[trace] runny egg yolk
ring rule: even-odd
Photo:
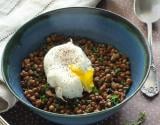
[[[70,71],[71,69],[71,73],[79,78],[82,84],[85,91],[90,92],[91,92],[94,86],[93,79],[94,69],[91,67],[90,67],[85,71],[80,67],[77,66],[73,64],[72,64],[70,65],[69,66]]]

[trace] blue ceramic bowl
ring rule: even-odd
[[[87,8],[83,8],[69,8],[61,9],[54,11],[46,13],[40,16],[35,18],[24,25],[18,30],[9,42],[6,47],[3,56],[2,67],[3,75],[4,79],[12,93],[24,104],[43,117],[49,120],[57,123],[73,125],[93,123],[108,117],[112,114],[119,110],[122,106],[136,94],[145,81],[149,71],[150,59],[150,53],[144,37],[140,31],[132,24],[127,20],[115,14],[101,9]],[[26,98],[23,93],[22,89],[20,85],[20,80],[21,62],[28,54],[41,46],[46,36],[52,33],[57,33],[66,35],[86,37],[92,39],[96,41],[101,41],[110,44],[119,49],[122,53],[127,55],[129,57],[131,64],[131,69],[133,84],[130,89],[125,100],[119,104],[113,107],[99,112],[77,115],[67,115],[47,112],[37,108],[32,105]]]

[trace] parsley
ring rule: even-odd
[[[94,53],[98,52],[98,49],[95,47],[93,47],[92,50]]]
[[[95,93],[99,93],[99,91],[95,86],[92,88],[92,92]]]
[[[124,85],[127,84],[123,81],[121,81],[120,84]]]
[[[117,76],[120,72],[122,70],[120,68],[116,68],[114,71]]]
[[[129,122],[128,122],[125,124],[123,125],[142,125],[144,122],[146,118],[146,116],[145,112],[140,112],[138,116],[137,120]]]
[[[100,57],[98,58],[100,62],[103,62],[104,60],[104,58],[102,57]]]
[[[49,84],[46,83],[45,86],[45,90],[48,90],[49,88]]]
[[[47,97],[45,95],[41,95],[40,98],[41,101],[43,102],[47,101]]]
[[[119,96],[114,94],[112,95],[110,96],[112,97],[110,97],[112,105],[115,105],[119,103],[120,101],[119,100]]]

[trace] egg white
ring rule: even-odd
[[[68,66],[71,64],[77,65],[78,66],[85,70],[89,67],[91,67],[91,62],[87,57],[81,48],[75,45],[70,41],[71,42],[69,42],[65,44],[59,45],[50,49],[44,58],[44,68],[47,79],[47,81],[51,87],[55,88],[55,90],[57,97],[62,98],[63,98],[62,96],[66,97],[67,98],[71,98],[82,97],[83,89],[83,87],[80,79],[72,74]]]

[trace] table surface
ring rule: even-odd
[[[160,97],[159,95],[155,97],[152,99],[150,99],[146,97],[140,92],[139,92],[117,113],[109,118],[98,123],[95,124],[100,125],[124,125],[125,122],[135,120],[140,112],[145,112],[147,116],[144,125],[160,125]],[[57,125],[44,119],[33,113],[19,102],[15,105],[16,106],[7,112],[2,114],[3,117],[12,125]],[[134,24],[146,35],[147,33],[146,25],[139,21],[137,17],[134,15],[133,6],[133,0],[104,0],[100,5],[100,7],[109,10],[127,18],[129,20]],[[160,29],[160,20],[153,25],[153,44],[155,61],[158,68],[160,69],[160,48],[160,44],[158,44],[160,41],[160,33],[159,35]],[[159,70],[158,74],[160,74],[160,70]]]

